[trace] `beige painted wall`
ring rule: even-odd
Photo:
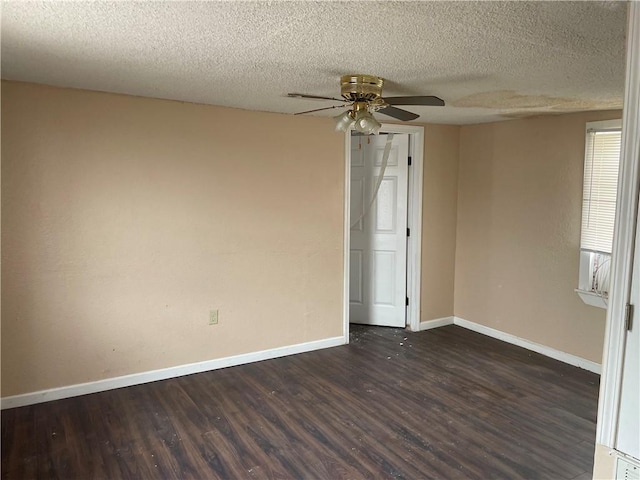
[[[2,83],[2,394],[7,396],[338,336],[342,335],[344,137],[333,132],[332,119],[289,116],[10,82]],[[219,326],[207,325],[211,308],[219,308]]]
[[[455,315],[595,362],[601,363],[605,324],[605,310],[583,304],[574,291],[577,285],[584,151],[585,122],[620,117],[621,112],[592,112],[526,119],[462,127],[461,132],[455,286]]]
[[[593,478],[595,480],[609,480],[615,478],[616,459],[615,451],[600,444],[596,444],[595,448]]]
[[[422,258],[421,287],[421,321],[425,321],[452,316],[454,312],[454,286],[458,181],[460,127],[447,125],[425,125],[424,156]]]

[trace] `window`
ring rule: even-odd
[[[618,175],[621,141],[621,120],[588,123],[586,130],[585,162],[584,169],[579,283],[577,291],[586,304],[605,307],[609,291],[610,270],[617,194]]]

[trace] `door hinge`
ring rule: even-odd
[[[412,157],[410,156],[408,156],[408,165],[411,166],[412,164]]]
[[[406,306],[409,306],[409,297],[406,297]]]
[[[625,330],[630,331],[632,328],[633,305],[629,303],[628,302],[625,306],[624,315]]]
[[[407,237],[411,236],[410,235],[410,228],[407,228],[406,233]]]

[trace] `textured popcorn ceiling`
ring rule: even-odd
[[[341,2],[44,2],[2,1],[2,78],[9,79],[274,112],[290,113],[333,105],[329,102],[285,98],[288,91],[339,97],[339,76],[347,73],[368,73],[386,78],[385,95],[436,95],[446,100],[447,107],[405,107],[422,116],[417,122],[473,123],[552,112],[620,108],[624,82],[624,40],[626,24],[626,4],[619,2],[367,2],[363,1]],[[319,114],[337,115],[337,109]]]

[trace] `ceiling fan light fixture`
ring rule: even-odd
[[[347,132],[351,126],[354,122],[354,118],[352,116],[352,111],[348,110],[339,115],[333,118],[336,120],[335,129],[337,131]]]
[[[379,132],[382,126],[373,116],[369,111],[365,110],[361,110],[356,113],[354,129],[358,131],[365,134],[369,135],[373,134],[377,135]]]

